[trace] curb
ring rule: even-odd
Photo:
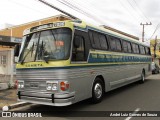
[[[2,109],[2,111],[8,111],[15,108],[22,107],[26,105],[28,105],[32,103],[22,102],[18,102],[20,103],[16,103],[8,106],[4,106]]]

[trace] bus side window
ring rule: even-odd
[[[94,47],[97,49],[101,49],[99,38],[99,36],[98,32],[93,32],[93,39],[95,43],[96,46]]]
[[[127,42],[125,41],[121,42],[123,43],[123,50],[124,52],[128,52]]]
[[[101,34],[99,34],[100,45],[102,50],[108,50],[108,42],[105,35]]]
[[[85,53],[84,42],[84,38],[81,36],[75,35],[73,42],[72,55],[72,61],[85,61]]]
[[[110,36],[109,35],[110,41],[109,40],[110,44],[110,47],[112,51],[116,51],[116,42],[114,38]]]
[[[121,52],[122,50],[121,42],[120,39],[115,37],[109,36],[110,38],[110,45],[111,51],[116,51]]]
[[[129,41],[127,44],[128,48],[128,52],[131,53],[132,52],[131,43]]]
[[[143,46],[140,45],[139,48],[140,46],[140,52],[141,54],[145,54],[145,50]]]
[[[140,53],[139,48],[140,47],[136,44],[132,43],[132,45],[133,53],[138,54]]]
[[[122,48],[120,39],[116,39],[116,47],[117,51],[120,51],[118,52],[122,51]]]
[[[136,44],[136,48],[137,54],[140,54],[139,45]]]
[[[149,55],[150,55],[150,48],[149,47],[145,47],[146,54]]]
[[[89,36],[91,43],[92,48],[96,48],[96,45],[94,40],[93,39],[93,32],[91,31],[89,31]]]

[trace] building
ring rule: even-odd
[[[15,79],[13,78],[15,73],[15,69],[14,66],[15,68],[14,61],[14,52],[13,47],[14,47],[16,43],[3,42],[3,44],[0,40],[0,47],[1,45],[0,50],[0,83],[8,82],[13,83],[11,80]]]
[[[22,41],[23,31],[28,28],[39,25],[52,22],[59,21],[69,20],[72,18],[62,15],[56,15],[58,16],[54,16],[38,20],[23,24],[15,26],[13,26],[3,29],[0,30],[0,83],[4,82],[7,83],[14,83],[16,71],[15,72],[14,48],[15,45],[21,43]]]
[[[3,29],[8,28],[14,26],[16,26],[11,24],[5,23],[4,24],[0,24],[0,29]]]
[[[48,18],[42,19],[35,21],[34,21],[27,23],[15,26],[10,27],[0,30],[0,35],[13,37],[16,38],[22,38],[23,34],[23,31],[27,28],[28,28],[39,25],[52,22],[57,21],[61,21],[68,20],[72,19],[68,17],[63,15],[56,15],[58,16],[53,16]]]
[[[150,41],[151,51],[153,63],[154,61],[160,68],[160,39],[156,39],[158,40],[152,40]]]

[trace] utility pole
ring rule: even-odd
[[[144,26],[143,27],[142,32],[142,42],[144,42],[144,29],[145,25],[152,25],[151,21],[150,23],[148,23],[146,22],[145,24],[141,23],[140,25]]]

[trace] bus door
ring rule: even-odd
[[[73,39],[72,54],[72,62],[86,62],[88,57],[89,49],[89,43],[88,32],[78,31],[80,30],[75,30],[74,39]]]

